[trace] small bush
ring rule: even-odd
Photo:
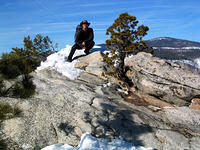
[[[7,150],[7,145],[5,140],[3,140],[0,136],[0,150]]]
[[[13,86],[13,97],[23,98],[27,98],[30,97],[35,94],[35,90],[36,86],[34,85],[32,80],[32,76],[28,75],[24,75],[21,81],[14,82],[16,83]]]
[[[12,86],[6,89],[5,84],[4,86],[4,81],[0,79],[0,96],[6,97],[5,96],[17,98],[28,98],[35,94],[35,90],[36,86],[34,84],[32,80],[32,76],[28,75],[22,75],[22,79],[17,79]]]
[[[31,73],[33,71],[40,65],[41,61],[43,61],[51,54],[55,52],[55,48],[57,47],[57,43],[54,47],[53,43],[48,36],[43,37],[42,35],[38,34],[37,34],[34,39],[31,39],[30,36],[26,36],[23,41],[24,43],[24,47],[22,48],[12,48],[12,51],[9,53],[4,53],[1,58],[0,61],[0,78],[4,78],[0,80],[0,96],[10,96],[22,98],[27,98],[31,96],[35,93],[35,88],[36,88],[32,81],[32,77],[27,74]],[[18,80],[17,77],[21,75],[23,78],[21,81],[17,81],[8,89],[5,88],[4,84],[4,80],[16,79]]]
[[[4,103],[0,102],[0,126],[1,124],[4,120],[16,117],[19,117],[21,114],[21,110],[19,108],[15,107],[11,107],[8,103]],[[7,145],[5,140],[2,139],[2,137],[0,137],[0,150],[5,150],[7,149]]]
[[[6,91],[5,92],[5,87],[4,82],[1,78],[0,80],[0,96],[4,96]]]
[[[2,59],[0,61],[0,72],[5,79],[13,79],[22,74],[27,74],[36,69],[40,62],[36,61],[34,61],[25,57],[11,53],[7,54],[8,53],[4,53],[2,56]]]
[[[9,53],[4,53],[1,58],[0,61],[0,74],[2,74],[4,78],[9,79],[13,79],[20,75],[25,74],[27,74],[35,70],[40,64],[40,62],[45,60],[47,58],[46,57],[55,52],[55,49],[52,43],[52,42],[48,36],[43,37],[42,35],[38,34],[37,34],[35,38],[33,40],[29,37],[31,36],[24,37],[24,48],[20,48],[16,47],[17,48],[12,48],[12,51]],[[57,44],[54,46],[57,47]]]
[[[16,117],[20,116],[21,112],[21,110],[19,108],[15,107],[11,107],[8,103],[4,103],[0,102],[0,123],[5,120],[8,119],[15,117]]]
[[[37,34],[34,39],[30,39],[32,38],[29,36],[24,37],[24,41],[23,39],[24,44],[24,48],[20,48],[16,47],[17,48],[12,48],[12,53],[16,53],[15,54],[27,57],[30,59],[36,59],[40,61],[42,61],[46,59],[46,57],[55,52],[55,48],[57,48],[57,42],[54,46],[52,40],[47,36],[43,37],[41,34]]]

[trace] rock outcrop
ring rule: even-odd
[[[123,99],[118,91],[119,86],[112,83],[107,85],[106,81],[96,75],[84,70],[76,80],[71,80],[52,69],[47,68],[34,73],[32,73],[34,82],[36,86],[36,93],[32,98],[26,99],[0,98],[0,101],[9,103],[10,105],[19,107],[22,111],[22,116],[4,121],[2,124],[0,135],[8,141],[13,141],[20,148],[24,150],[38,150],[48,145],[59,143],[62,144],[67,143],[75,146],[79,144],[80,138],[83,133],[88,132],[97,137],[102,138],[112,138],[122,136],[125,140],[133,143],[139,146],[152,147],[156,149],[170,150],[177,149],[188,149],[193,150],[200,149],[200,141],[199,110],[194,110],[187,107],[173,107],[165,103],[161,103],[164,108],[160,108],[155,111],[142,105],[131,104]],[[143,96],[140,98],[149,99],[149,97]],[[190,115],[195,117],[186,117]],[[15,149],[11,147],[10,150]]]
[[[92,53],[91,54],[84,57],[81,57],[77,59],[79,60],[75,65],[76,68],[85,69],[85,71],[98,76],[99,77],[105,79],[102,75],[102,72],[105,72],[105,63],[103,61],[103,54],[101,51],[97,51]]]
[[[200,96],[200,75],[192,72],[188,70],[186,70],[179,65],[172,62],[165,61],[165,60],[154,57],[150,54],[142,52],[141,52],[136,55],[131,57],[130,57],[126,60],[125,64],[131,68],[131,71],[128,71],[127,75],[133,82],[136,87],[141,91],[148,94],[160,99],[179,106],[185,105],[191,102],[192,99]]]
[[[200,98],[194,98],[193,100],[192,98],[191,104],[188,106],[192,109],[200,110]]]

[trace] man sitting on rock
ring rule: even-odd
[[[68,62],[71,62],[72,60],[73,54],[75,53],[76,49],[84,49],[84,53],[85,52],[87,56],[90,52],[90,48],[91,50],[95,43],[94,40],[93,42],[94,36],[93,29],[92,28],[88,28],[88,27],[90,24],[87,20],[83,20],[80,24],[81,28],[77,33],[75,39],[75,43],[71,49],[71,51],[67,59]]]

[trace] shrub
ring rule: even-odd
[[[7,92],[6,88],[5,87],[3,79],[0,79],[0,96],[5,96]]]
[[[110,35],[110,39],[106,40],[106,44],[107,48],[112,50],[108,54],[108,51],[104,57],[105,62],[107,63],[110,69],[109,71],[105,72],[105,74],[114,76],[121,80],[125,80],[126,76],[125,77],[126,71],[124,64],[125,57],[131,54],[135,54],[138,52],[142,51],[153,52],[152,48],[147,46],[145,42],[142,38],[146,35],[149,29],[147,26],[141,25],[137,27],[138,21],[137,21],[135,16],[132,16],[127,13],[122,13],[107,30],[106,35]]]
[[[27,74],[34,70],[37,66],[39,63],[38,61],[34,61],[23,56],[12,53],[5,53],[2,55],[2,59],[0,61],[0,72],[5,79],[13,79],[22,74]]]
[[[4,78],[11,79],[15,78],[20,75],[25,74],[27,74],[35,70],[40,64],[40,62],[46,59],[46,57],[53,53],[55,50],[54,46],[53,46],[52,42],[48,36],[43,37],[42,35],[38,34],[37,34],[35,38],[33,40],[29,37],[31,36],[24,37],[24,48],[13,48],[11,52],[9,53],[5,53],[3,54],[1,59],[0,60],[0,72],[3,76]],[[56,44],[55,47],[57,46]]]
[[[4,120],[16,117],[19,117],[21,114],[21,110],[19,108],[15,107],[11,107],[8,103],[4,103],[0,102],[0,126],[1,124]],[[0,150],[4,150],[8,148],[7,147],[6,141],[1,138],[3,137],[0,137]]]
[[[41,34],[37,34],[33,40],[28,36],[24,37],[24,41],[23,39],[24,44],[24,48],[12,48],[13,52],[19,55],[27,56],[28,57],[32,57],[32,58],[36,56],[41,58],[42,57],[46,57],[54,52],[55,52],[55,48],[57,48],[57,42],[54,47],[52,40],[47,36],[43,37]]]
[[[20,116],[21,112],[21,110],[20,109],[16,107],[12,107],[7,103],[0,102],[0,123],[5,120],[8,119],[15,117],[16,117]]]
[[[27,74],[23,75],[17,79],[16,80],[11,86],[12,87],[6,88],[4,84],[5,80],[0,79],[0,96],[5,96],[3,97],[7,96],[17,98],[28,98],[35,94],[35,91],[36,87],[33,82],[32,80],[32,76],[31,76]]]
[[[0,77],[2,78],[0,81],[0,96],[9,96],[23,98],[27,98],[31,96],[35,93],[35,86],[32,81],[32,77],[28,75],[30,74],[29,73],[33,71],[40,65],[41,61],[45,60],[47,56],[55,52],[55,48],[57,47],[57,43],[54,47],[53,43],[48,36],[43,37],[42,35],[38,34],[37,34],[34,39],[31,39],[30,36],[26,36],[23,41],[24,43],[24,47],[22,48],[18,48],[18,47],[11,49],[13,50],[9,53],[4,53],[1,58],[0,61]],[[13,79],[17,81],[8,89],[5,88],[4,84],[4,80],[11,80],[9,79]],[[18,81],[17,77],[21,75],[22,76],[22,80]]]
[[[7,145],[5,140],[3,140],[0,136],[0,150],[7,150]]]
[[[35,90],[36,86],[34,85],[32,80],[32,76],[28,75],[24,75],[22,78],[22,80],[20,81],[15,82],[12,89],[13,95],[11,96],[21,98],[26,98],[30,97],[35,94]]]

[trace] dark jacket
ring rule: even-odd
[[[75,43],[79,45],[81,48],[82,46],[82,42],[85,42],[86,44],[92,42],[94,38],[93,28],[92,30],[92,28],[88,28],[86,32],[86,33],[82,30],[78,31],[77,36],[75,40]]]

